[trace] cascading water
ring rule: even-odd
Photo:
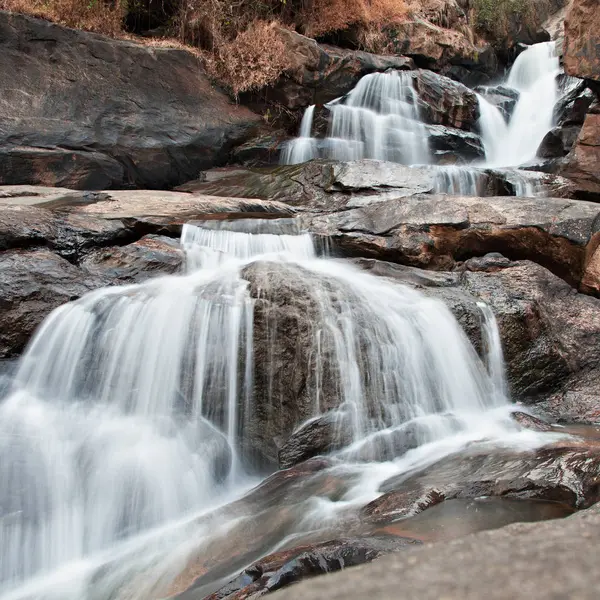
[[[316,158],[327,158],[343,161],[367,158],[396,162],[409,165],[428,164],[436,171],[436,192],[458,195],[486,196],[489,177],[485,170],[490,169],[518,167],[533,160],[544,137],[552,127],[554,107],[560,96],[569,92],[569,84],[560,89],[556,79],[560,72],[558,55],[554,41],[533,45],[519,55],[502,87],[513,89],[518,99],[508,123],[500,109],[478,93],[480,116],[478,123],[485,152],[485,160],[468,165],[445,167],[431,165],[427,128],[421,119],[418,94],[415,89],[413,75],[407,71],[376,73],[365,76],[349,94],[326,105],[330,112],[329,130],[325,139],[311,138],[311,128],[315,106],[308,107],[302,123],[300,137],[289,142],[282,155],[282,164],[298,164]],[[510,173],[510,186],[514,194],[520,196],[533,196],[544,193],[539,181],[522,176],[515,170]]]
[[[176,522],[208,508],[247,483],[249,474],[242,448],[256,405],[256,369],[269,374],[268,389],[289,387],[269,365],[255,364],[256,303],[277,299],[291,280],[299,286],[291,301],[313,309],[305,348],[316,370],[306,381],[311,417],[333,407],[344,417],[353,445],[344,460],[355,460],[375,436],[415,425],[421,457],[439,457],[458,448],[445,442],[432,454],[422,445],[456,437],[463,444],[475,439],[506,435],[512,427],[497,411],[508,406],[500,380],[501,359],[496,325],[487,308],[484,330],[491,378],[446,305],[404,285],[367,274],[343,261],[317,257],[310,237],[287,226],[285,234],[233,232],[208,223],[205,227],[184,226],[182,240],[188,259],[188,274],[157,279],[144,284],[102,289],[56,310],[41,327],[22,360],[10,392],[0,405],[0,593],[9,598],[112,598],[134,571],[149,567],[167,552],[161,544],[168,538],[173,547],[188,537],[173,538]],[[251,267],[282,287],[256,289]],[[273,353],[277,354],[277,320],[268,324]],[[127,591],[126,597],[147,598],[147,588]],[[274,226],[264,222],[260,232]]]
[[[554,107],[558,99],[558,88],[557,77],[560,72],[559,59],[554,41],[531,46],[519,55],[508,76],[506,86],[519,92],[519,97],[510,120],[507,125],[500,110],[479,96],[480,109],[481,113],[480,124],[486,155],[486,165],[492,167],[506,167],[519,166],[534,159],[544,137],[552,127]]]
[[[327,138],[319,141],[311,137],[308,122],[312,123],[314,107],[307,109],[301,128],[300,138],[292,141],[284,152],[282,160],[284,164],[293,164],[319,157],[345,161],[365,158],[392,161],[406,164],[427,163],[429,158],[427,131],[419,115],[418,97],[414,87],[414,81],[411,73],[406,71],[392,71],[384,73],[373,73],[362,78],[354,89],[345,97],[332,102],[327,105],[331,115]]]

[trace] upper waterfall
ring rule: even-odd
[[[507,124],[499,109],[479,96],[481,114],[480,123],[486,154],[486,166],[497,167],[519,166],[533,160],[544,137],[552,127],[554,108],[558,98],[558,90],[557,77],[561,71],[555,41],[533,45],[519,55],[512,68],[506,81],[507,86],[517,91],[519,95],[514,111]]]

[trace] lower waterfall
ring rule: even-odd
[[[287,222],[281,232],[274,221],[245,224],[185,226],[182,237],[188,272],[133,285],[101,289],[54,311],[40,328],[21,361],[9,391],[0,406],[0,596],[4,599],[87,599],[164,597],[161,578],[173,579],[188,553],[202,546],[202,540],[226,534],[228,523],[197,524],[197,516],[239,495],[263,475],[268,448],[258,462],[251,436],[264,429],[264,412],[276,419],[284,402],[302,402],[298,422],[281,424],[288,435],[304,421],[334,409],[349,436],[349,447],[338,455],[342,465],[353,470],[355,481],[343,502],[323,505],[307,499],[305,519],[296,534],[365,496],[374,498],[382,475],[422,466],[475,440],[520,438],[529,443],[535,434],[517,431],[509,417],[499,338],[493,314],[485,305],[482,318],[487,356],[481,360],[446,305],[405,285],[368,274],[347,262],[317,255],[312,239]],[[410,425],[416,433],[416,447],[402,457],[376,456],[380,464],[364,463],[361,452],[378,436],[401,431]],[[298,397],[291,395],[295,384],[281,366],[282,359],[307,366]],[[290,341],[282,335],[304,318],[309,325],[305,337]],[[137,573],[144,573],[144,585],[129,588]]]

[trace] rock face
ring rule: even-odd
[[[542,267],[530,262],[513,262],[499,255],[489,255],[481,258],[471,258],[450,273],[436,273],[374,260],[360,259],[356,263],[373,274],[388,277],[418,288],[426,294],[442,300],[449,306],[476,348],[480,346],[481,324],[477,302],[484,301],[493,309],[500,331],[512,399],[533,404],[555,421],[578,422],[594,422],[600,417],[600,400],[598,396],[598,382],[600,378],[600,356],[595,339],[600,333],[600,300],[576,292],[566,283]]]
[[[232,105],[224,95],[212,88],[197,59],[193,54],[178,49],[152,48],[61,27],[41,20],[0,12],[0,79],[8,83],[19,72],[18,90],[5,84],[0,91],[0,184],[39,184],[84,189],[99,189],[129,186],[156,188],[173,186],[195,177],[201,169],[224,163],[231,149],[249,138],[260,119],[247,109]]]
[[[600,199],[600,171],[598,167],[600,163],[600,109],[592,113],[588,114],[573,149],[566,159],[566,166],[562,169],[561,174],[571,179],[577,187],[578,194],[583,197],[595,200]]]
[[[582,78],[600,80],[600,17],[596,0],[573,0],[565,20],[565,38],[564,59],[565,71],[570,75]]]

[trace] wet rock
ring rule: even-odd
[[[237,147],[232,153],[232,161],[250,167],[259,167],[279,164],[282,150],[286,141],[289,139],[287,132],[281,130],[274,132],[267,132],[253,138]]]
[[[367,563],[381,556],[420,544],[417,540],[405,538],[380,536],[365,538],[349,538],[330,541],[310,546],[302,546],[267,556],[244,570],[238,577],[213,594],[207,596],[205,600],[239,600],[256,595],[256,597],[281,589],[306,578],[337,571],[354,566]],[[179,600],[191,600],[196,597],[192,589],[178,597]]]
[[[567,12],[565,23],[565,38],[564,59],[565,71],[570,75],[582,78],[600,80],[600,17],[595,0],[574,0]]]
[[[511,418],[525,429],[529,429],[534,431],[543,432],[551,431],[553,430],[552,426],[541,419],[529,414],[517,411],[511,414]]]
[[[476,449],[445,458],[425,471],[411,477],[401,476],[392,478],[381,485],[380,490],[384,494],[362,509],[362,514],[374,522],[381,523],[411,516],[443,500],[489,496],[555,501],[576,509],[587,508],[600,500],[596,479],[600,473],[600,448],[594,443],[558,442],[551,446],[530,452]]]
[[[484,97],[489,102],[501,110],[506,120],[508,121],[515,107],[520,95],[518,91],[502,85],[497,85],[495,86],[480,86],[476,88],[476,91]]]
[[[511,395],[514,400],[535,405],[535,409],[555,421],[592,423],[600,417],[600,399],[598,395],[598,382],[600,378],[600,354],[596,341],[600,333],[600,300],[576,292],[569,285],[540,266],[529,262],[515,262],[497,254],[469,259],[451,273],[437,273],[374,260],[362,259],[353,262],[376,275],[383,276],[417,288],[426,294],[444,301],[451,309],[476,349],[481,345],[481,313],[477,303],[486,302],[494,312],[499,326]]]
[[[566,156],[572,149],[578,138],[581,127],[576,125],[565,127],[556,127],[546,134],[542,141],[537,153],[540,158],[560,158]]]
[[[106,277],[113,281],[121,283],[139,283],[153,276],[178,273],[182,270],[184,263],[184,254],[178,240],[162,236],[148,235],[136,242],[122,247],[113,247],[97,249],[87,254],[80,264],[83,269],[92,274]]]
[[[109,283],[106,279],[83,272],[63,258],[45,249],[31,251],[19,250],[0,252],[0,359],[18,355],[24,348],[35,330],[52,310],[65,303],[78,298],[89,291],[102,287]]]
[[[485,158],[485,151],[481,139],[477,134],[453,128],[446,127],[441,125],[430,125],[426,127],[429,135],[429,146],[435,158],[442,161],[445,156],[457,157],[467,162],[479,159]]]
[[[290,436],[279,450],[279,468],[286,469],[313,457],[331,452],[345,446],[351,441],[351,437],[347,431],[343,413],[334,411],[310,420],[304,424]]]
[[[477,98],[474,92],[465,86],[448,78],[426,70],[419,70],[414,72],[414,84],[418,94],[424,119],[427,123],[442,125],[459,129],[472,130],[479,116],[479,111]]]
[[[0,51],[3,57],[0,67],[0,79],[11,82],[16,72],[21,74],[18,93],[10,86],[3,86],[0,97],[3,108],[0,124],[0,184],[40,184],[81,189],[99,189],[135,186],[154,188],[169,187],[193,178],[200,170],[224,163],[232,149],[249,138],[260,123],[260,116],[230,102],[227,97],[213,88],[194,54],[180,49],[151,47],[66,28],[41,20],[0,11]]]

